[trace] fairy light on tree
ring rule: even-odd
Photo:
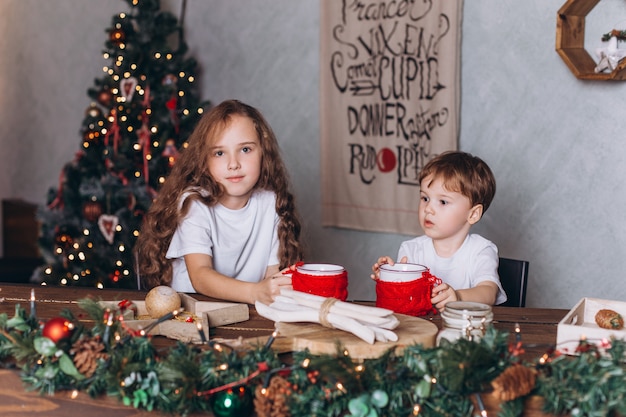
[[[102,74],[87,91],[90,100],[83,120],[78,151],[73,160],[65,165],[60,174],[58,184],[49,191],[46,205],[37,212],[41,226],[39,247],[46,263],[35,272],[35,279],[46,285],[74,285],[78,286],[136,288],[132,249],[140,232],[141,221],[166,177],[208,102],[201,102],[196,91],[196,60],[185,56],[188,50],[182,29],[185,7],[183,0],[180,20],[170,12],[160,10],[160,0],[125,0],[130,10],[113,16],[106,37]]]

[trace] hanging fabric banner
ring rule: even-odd
[[[357,0],[321,0],[320,41],[320,110],[322,193],[322,225],[344,228],[415,235],[422,234],[417,215],[419,200],[418,173],[427,161],[444,150],[457,150],[459,130],[461,24],[463,1]]]

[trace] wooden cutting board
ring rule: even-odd
[[[433,323],[427,320],[406,315],[396,314],[401,324],[393,331],[398,335],[398,342],[381,342],[377,341],[373,344],[368,343],[350,333],[335,329],[330,329],[315,323],[275,323],[278,334],[272,346],[276,351],[285,352],[301,351],[307,348],[314,354],[328,354],[333,355],[337,353],[337,343],[346,348],[350,356],[355,359],[370,359],[378,357],[391,348],[396,347],[396,353],[401,353],[404,347],[414,344],[421,344],[425,347],[434,347],[438,331],[438,327]]]

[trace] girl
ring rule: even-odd
[[[135,248],[142,285],[146,289],[159,285],[168,285],[180,292],[198,292],[215,298],[252,304],[256,302],[271,303],[282,287],[291,288],[291,278],[281,274],[280,270],[301,260],[302,254],[299,238],[301,226],[296,213],[293,195],[289,192],[286,170],[280,157],[276,137],[263,116],[255,108],[235,100],[228,100],[212,109],[202,117],[189,139],[189,146],[182,152],[172,171],[144,219],[142,229]]]

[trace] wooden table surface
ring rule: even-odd
[[[118,417],[162,416],[166,414],[137,410],[123,405],[114,399],[108,398],[91,399],[87,394],[79,393],[75,398],[71,398],[71,393],[60,392],[52,396],[43,397],[36,393],[27,391],[20,380],[19,373],[14,370],[0,369],[0,416],[6,417],[19,416],[44,416],[49,417],[85,414],[91,417],[109,416],[114,414]],[[57,316],[64,309],[72,310],[79,319],[86,318],[84,313],[77,304],[77,300],[90,296],[105,300],[143,300],[146,293],[138,291],[68,287],[42,287],[23,284],[0,283],[0,313],[14,314],[15,304],[20,303],[28,312],[31,289],[35,288],[37,315],[43,320]],[[494,327],[510,332],[512,338],[517,322],[520,327],[528,358],[534,358],[539,356],[556,343],[557,324],[569,310],[558,309],[494,307]],[[266,340],[274,330],[274,323],[257,313],[251,305],[249,321],[211,329],[210,338]],[[157,347],[171,346],[175,341],[158,336],[152,339]],[[441,321],[439,316],[423,317],[441,327]],[[210,298],[194,294],[193,297],[201,301],[212,301]]]

